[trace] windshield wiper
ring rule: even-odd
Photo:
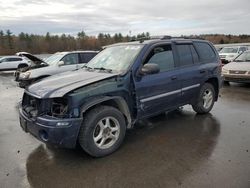
[[[106,72],[110,73],[114,70],[110,69],[107,69],[103,67],[97,67],[99,68],[94,68],[95,70],[108,71]]]
[[[86,65],[85,65],[82,67],[80,68],[85,68],[87,70],[93,70],[95,69]]]

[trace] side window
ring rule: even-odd
[[[193,45],[190,45],[193,58],[193,62],[196,63],[200,62],[199,61],[199,58],[197,53]]]
[[[146,59],[145,63],[143,64],[149,64],[151,63],[158,64],[159,68],[160,68],[160,72],[162,72],[170,70],[174,68],[175,66],[174,61],[173,54],[172,50],[171,45],[165,45],[156,47],[154,49],[153,48]]]
[[[183,45],[181,44],[176,46],[177,48],[178,53],[179,57],[179,61],[180,65],[178,66],[183,66],[192,65],[193,63],[193,59],[191,50],[190,46],[192,45],[183,44]]]
[[[0,59],[0,63],[7,61],[5,60],[7,59],[4,58]]]
[[[22,59],[20,58],[12,58],[12,61],[22,61]]]
[[[87,63],[97,54],[93,53],[80,53],[81,61],[80,63]]]
[[[20,61],[22,60],[18,60],[21,58],[8,58],[7,57],[6,62],[11,62]]]
[[[69,54],[63,57],[62,60],[64,63],[64,65],[71,65],[79,63],[78,62],[78,54],[76,53],[72,54]]]
[[[207,62],[212,61],[214,60],[216,56],[214,51],[209,44],[208,44],[204,42],[194,42],[194,45],[197,51],[201,62]]]
[[[239,52],[243,52],[247,50],[246,49],[245,47],[240,47]]]

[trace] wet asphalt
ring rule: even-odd
[[[160,115],[138,123],[135,129],[127,132],[125,142],[118,151],[107,157],[99,159],[92,158],[79,149],[70,150],[55,148],[48,148],[43,144],[30,135],[23,132],[19,125],[17,104],[21,99],[23,90],[17,87],[13,79],[12,72],[0,72],[0,184],[0,188],[31,187],[102,187],[217,187],[229,187],[250,188],[250,85],[242,84],[232,84],[222,88],[219,100],[209,115],[197,115],[189,105],[180,110]]]

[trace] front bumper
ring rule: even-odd
[[[237,74],[224,74],[223,77],[224,81],[234,82],[245,83],[250,83],[250,75],[245,75],[241,74],[243,75]]]
[[[82,118],[81,118],[59,119],[48,116],[40,117],[39,116],[34,119],[33,118],[29,118],[28,116],[23,110],[20,105],[19,109],[20,123],[20,124],[22,128],[25,132],[29,132],[31,134],[39,140],[45,143],[50,143],[48,144],[56,145],[63,148],[74,148],[76,145],[77,139],[81,124],[82,120]],[[67,126],[62,127],[56,126],[59,122],[63,123],[68,122]]]

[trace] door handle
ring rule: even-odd
[[[171,80],[176,80],[177,78],[177,76],[173,76],[172,75]]]
[[[205,70],[200,70],[201,75],[202,74],[206,72]]]

